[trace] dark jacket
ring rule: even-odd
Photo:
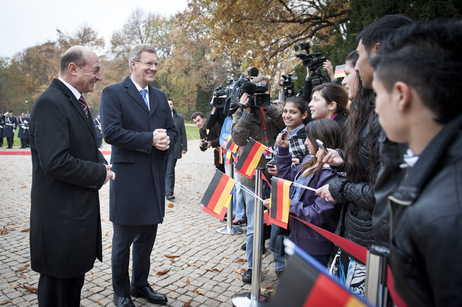
[[[265,139],[265,133],[263,126],[259,109],[256,108],[249,114],[241,108],[236,111],[233,115],[232,133],[232,137],[236,145],[239,145],[239,155],[242,154],[249,138],[251,138],[263,144],[268,147],[272,147],[278,134],[285,126],[282,116],[282,103],[271,104],[270,108],[264,112],[264,117],[268,142]],[[255,178],[250,179],[244,176],[239,176],[239,180],[244,184],[253,188],[255,184]],[[266,164],[269,160],[262,157],[258,166],[261,168],[265,168]],[[269,178],[266,173],[265,172],[265,177]]]
[[[178,139],[173,148],[174,152],[174,158],[179,160],[182,156],[182,150],[187,151],[187,138],[183,116],[180,114],[175,110],[173,110],[173,119],[176,129],[177,127],[178,133]]]
[[[340,222],[336,232],[347,239],[368,248],[374,241],[374,237],[372,231],[372,213],[375,203],[373,188],[369,183],[369,177],[368,179],[369,170],[375,163],[368,154],[369,149],[366,146],[366,139],[370,137],[378,137],[381,130],[377,116],[374,120],[373,128],[371,131],[368,124],[365,125],[360,136],[360,146],[358,152],[358,165],[361,174],[365,174],[360,182],[351,182],[346,178],[337,178],[330,181],[329,186],[329,190],[332,196],[337,202],[342,204],[342,212]]]
[[[462,115],[458,118],[447,124],[425,149],[414,166],[408,169],[407,175],[395,193],[389,197],[392,208],[391,268],[394,278],[396,290],[409,306],[462,306],[462,263],[461,259],[462,251],[461,237],[462,231]]]
[[[384,131],[382,131],[379,137],[380,155],[381,163],[374,188],[374,194],[376,202],[372,215],[373,229],[374,237],[377,245],[389,248],[389,209],[387,197],[397,189],[406,172],[406,168],[401,168],[400,165],[403,161],[403,156],[406,152],[408,145],[395,143],[388,140]]]
[[[107,87],[103,90],[101,98],[101,117],[104,137],[107,143],[112,145],[111,163],[118,179],[111,181],[110,192],[110,220],[114,223],[121,225],[150,225],[162,223],[165,212],[165,162],[167,151],[159,150],[153,146],[153,131],[157,129],[166,129],[170,140],[170,146],[174,146],[178,135],[165,94],[161,91],[149,85],[149,91],[150,111],[145,102],[129,76],[124,81]]]
[[[207,126],[208,120],[207,120],[203,128],[199,130],[200,137],[201,139],[205,139],[211,143],[212,150],[214,150],[214,164],[217,168],[222,169],[223,165],[224,164],[220,164],[220,155],[218,150],[220,146],[219,142],[219,138],[221,130],[221,127],[218,122],[215,122],[215,124],[212,128],[207,131]],[[205,147],[200,147],[201,151],[205,151],[208,149]]]
[[[334,233],[338,223],[340,214],[340,206],[325,200],[317,195],[314,191],[301,189],[300,199],[291,199],[290,204],[290,214]],[[305,224],[295,219],[290,219],[290,227],[292,239],[295,244],[311,255],[330,255],[334,247],[333,243],[328,240]],[[295,181],[300,175],[299,173],[301,164],[297,164],[292,167],[292,156],[289,151],[289,147],[278,147],[278,153],[275,158],[278,171],[278,177],[292,181]],[[330,180],[340,175],[329,168],[324,168],[318,175],[309,174],[304,180],[302,184],[316,189],[329,183]],[[307,156],[302,163],[306,162],[313,157]],[[290,190],[292,196],[294,191],[294,186],[292,185]]]
[[[69,278],[82,275],[91,269],[96,258],[102,260],[100,209],[98,190],[103,184],[106,178],[105,160],[98,149],[96,133],[90,114],[88,119],[79,102],[68,88],[59,79],[54,79],[49,88],[45,90],[35,103],[32,113],[30,125],[30,143],[33,169],[31,196],[30,241],[32,269],[42,274],[58,278]]]

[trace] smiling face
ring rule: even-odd
[[[101,67],[100,62],[96,54],[90,51],[86,51],[84,54],[86,64],[82,67],[75,65],[74,72],[75,76],[74,81],[76,82],[72,85],[81,93],[87,93],[93,91],[96,83],[102,80],[101,72],[100,71]]]
[[[355,68],[352,61],[347,61],[345,65],[345,77],[342,82],[342,84],[348,92],[348,96],[349,100],[353,100],[356,97],[358,90],[360,80],[358,74],[355,70]]]
[[[310,102],[308,106],[309,106],[312,117],[312,119],[329,119],[330,117],[331,110],[330,109],[332,106],[333,102],[329,105],[324,97],[322,96],[321,91],[315,91],[312,96],[312,100]]]
[[[299,109],[298,109],[296,104],[292,102],[288,102],[284,105],[282,117],[286,126],[287,126],[289,131],[298,127],[302,124],[304,119],[307,117],[308,113],[306,111],[303,115]]]
[[[143,51],[140,56],[140,60],[131,60],[130,64],[132,71],[131,77],[137,84],[144,88],[149,84],[154,81],[155,76],[157,72],[158,59],[156,54],[151,52]]]
[[[308,137],[307,136],[304,143],[308,150],[310,155],[315,156],[318,149],[317,143],[316,146],[313,142],[312,143]]]

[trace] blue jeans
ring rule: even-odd
[[[254,226],[254,219],[255,201],[255,197],[241,190],[243,198],[245,205],[245,210],[247,218],[246,241],[246,252],[248,267],[250,269],[252,269],[253,255],[253,248]],[[252,191],[256,190],[251,187],[244,185],[247,188]]]
[[[174,194],[175,174],[175,168],[177,161],[178,160],[174,158],[174,151],[172,150],[168,153],[167,157],[166,174],[165,179],[166,177],[165,184],[165,195],[168,196],[173,196]]]
[[[236,185],[235,188],[233,196],[233,214],[237,220],[243,220],[244,218],[245,211],[243,197],[244,192]],[[238,177],[242,175],[240,175],[235,171],[234,172],[234,178],[238,183],[239,181]],[[233,165],[233,169],[235,169],[234,163]],[[227,167],[226,170],[228,169]]]
[[[285,266],[285,257],[283,251],[283,241],[285,237],[285,236],[276,234],[277,232],[278,226],[273,224],[271,226],[271,233],[269,245],[269,249],[273,252],[273,255],[275,263],[275,267],[276,271],[280,271],[284,270]]]

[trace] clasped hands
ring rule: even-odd
[[[167,150],[169,147],[170,140],[168,135],[167,134],[166,129],[157,129],[153,131],[153,141],[152,145],[159,150]]]

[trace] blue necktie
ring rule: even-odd
[[[143,89],[140,91],[143,98],[147,106],[148,110],[150,110],[150,107],[146,96],[147,92],[147,90],[145,89]]]

